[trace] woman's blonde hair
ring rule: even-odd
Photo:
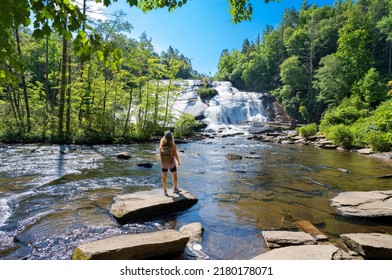
[[[166,131],[162,139],[161,140],[161,147],[165,145],[167,145],[171,148],[173,147],[174,143],[174,139],[173,135],[171,131]]]

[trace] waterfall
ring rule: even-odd
[[[202,85],[200,81],[193,81],[189,80],[185,89],[180,95],[174,106],[176,110],[194,115],[196,119],[200,120],[207,125],[206,131],[214,132],[230,129],[231,131],[236,130],[243,130],[244,126],[254,123],[266,123],[268,116],[268,97],[266,94],[253,92],[244,92],[237,89],[229,82],[214,81],[211,86],[219,93],[206,103],[201,100],[196,91],[196,89]]]

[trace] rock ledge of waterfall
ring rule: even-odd
[[[163,189],[153,189],[155,190],[132,193],[130,194],[120,195],[114,198],[114,202],[111,207],[110,212],[120,224],[123,224],[142,221],[164,214],[178,211],[186,209],[192,206],[198,202],[198,199],[186,190],[182,189],[180,193],[174,193],[173,190],[169,190],[167,195],[163,195]]]
[[[344,192],[339,194],[330,201],[331,206],[336,207],[340,214],[345,216],[366,217],[372,218],[381,217],[392,217],[392,189],[387,191],[364,191]]]
[[[72,257],[73,260],[134,260],[147,259],[184,252],[186,244],[189,242],[190,237],[181,233],[178,231],[169,229],[155,232],[121,235],[108,238],[80,245],[74,250]]]

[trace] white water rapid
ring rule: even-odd
[[[202,85],[200,81],[187,80],[185,90],[179,96],[173,107],[178,114],[184,112],[194,115],[196,119],[200,120],[207,124],[206,132],[224,132],[230,130],[231,133],[236,132],[244,132],[245,128],[251,123],[266,123],[268,116],[268,96],[262,93],[238,91],[230,82],[213,82],[212,87],[217,90],[218,94],[205,103],[201,99],[195,90]]]

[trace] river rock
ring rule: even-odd
[[[179,230],[179,232],[185,235],[190,236],[190,239],[186,246],[186,248],[185,253],[188,259],[201,260],[208,260],[209,258],[207,254],[205,253],[201,244],[203,235],[204,229],[201,223],[197,222],[189,224],[182,226]]]
[[[379,176],[376,178],[383,179],[392,179],[392,174],[389,174],[385,175]]]
[[[262,158],[261,155],[251,154],[247,155],[246,154],[245,158],[252,159],[261,159]]]
[[[316,240],[309,234],[304,232],[281,231],[280,231],[263,231],[262,233],[265,240],[269,248],[276,248],[285,246],[298,245],[312,245],[317,244]]]
[[[132,193],[130,194],[120,195],[114,198],[114,202],[111,207],[110,212],[120,224],[136,222],[146,220],[156,216],[172,212],[183,210],[192,206],[199,200],[186,190],[182,190],[179,194],[173,192],[173,190],[168,189],[168,195],[163,195],[163,189],[153,189],[155,190]]]
[[[154,167],[153,166],[153,164],[151,163],[140,163],[136,165],[139,167],[150,168]]]
[[[350,257],[346,254],[340,249],[335,246],[331,245],[299,245],[297,246],[292,246],[279,248],[268,251],[257,256],[251,259],[256,260],[328,260],[345,259]]]
[[[340,235],[341,238],[348,247],[352,250],[357,252],[366,259],[392,259],[392,236],[387,234],[371,233],[357,233],[353,234],[344,234]]]
[[[202,237],[204,230],[204,229],[201,223],[200,222],[196,222],[194,223],[189,224],[182,226],[179,230],[179,232],[185,235],[190,236],[190,240],[188,241],[195,243],[199,243],[202,241]]]
[[[358,192],[344,192],[339,194],[334,198],[330,202],[331,206],[335,206],[339,212],[343,215],[361,217],[392,217],[392,190],[389,191],[378,191]]]
[[[373,152],[371,148],[363,148],[365,149],[361,149],[357,150],[357,153],[361,154],[366,155],[372,154]]]
[[[132,153],[126,152],[122,152],[118,154],[117,153],[117,158],[122,159],[130,159],[132,157],[131,154]]]
[[[231,153],[230,153],[227,155],[225,156],[230,160],[237,160],[242,159],[242,156],[240,155],[235,154]]]
[[[189,236],[184,235],[177,231],[173,230],[163,230],[158,232],[134,234],[121,235],[80,245],[73,251],[72,259],[77,260],[134,260],[147,259],[171,254],[180,253],[184,251],[186,245],[189,240]]]

